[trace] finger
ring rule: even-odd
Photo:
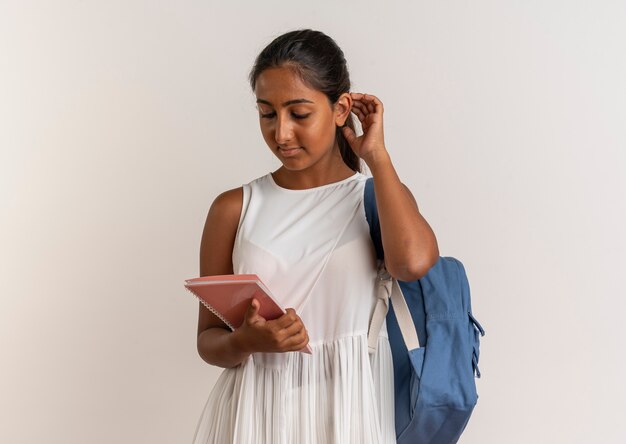
[[[353,111],[354,113],[361,122],[366,118],[369,113],[370,112],[364,109],[353,108]]]
[[[365,112],[368,111],[367,107],[365,103],[359,100],[355,100],[357,101],[353,101],[353,108],[355,108],[361,111],[361,112]]]
[[[376,97],[371,95],[367,95],[367,106],[371,113],[375,113],[377,112],[376,101]]]
[[[367,102],[373,106],[374,112],[382,113],[384,111],[384,107],[382,103],[378,97],[372,95],[368,95],[369,102]]]
[[[376,96],[371,94],[363,93],[361,99],[365,102],[369,103],[370,102],[374,102],[377,98]]]
[[[305,328],[303,330],[285,340],[281,345],[282,347],[291,351],[295,351],[299,350],[303,348],[307,345],[309,341],[308,333]]]
[[[352,98],[358,100],[363,103],[365,108],[372,113],[381,112],[381,114],[384,110],[383,105],[379,98],[373,95],[369,94],[360,94],[359,92],[359,96]]]
[[[305,330],[304,325],[300,322],[294,322],[294,323],[278,332],[278,334],[284,339],[282,340],[287,340],[292,337],[300,334]]]
[[[260,304],[256,298],[253,298],[247,310],[245,315],[245,319],[248,324],[253,324],[261,320],[261,316],[258,313],[260,306]]]
[[[377,115],[374,108],[372,104],[365,104],[362,109],[363,115],[363,119],[364,121],[370,119],[371,119],[372,116]]]
[[[371,103],[371,96],[370,96],[366,94],[362,94],[360,101],[362,103],[362,107],[369,113],[373,113],[374,109]]]
[[[281,330],[288,327],[299,319],[294,309],[292,308],[287,308],[285,314],[278,318],[273,321],[271,321],[278,330]]]
[[[362,93],[354,92],[352,92],[351,95],[354,101],[355,100],[362,100],[364,99],[366,95]]]
[[[363,122],[365,119],[365,115],[361,110],[354,108],[353,107],[353,111],[355,115],[356,115],[360,122]]]
[[[370,110],[369,106],[367,105],[372,101],[364,94],[360,94],[360,98],[353,98],[353,106],[356,107],[360,108],[361,110],[365,112],[369,112]]]
[[[354,113],[359,119],[362,122],[366,117],[369,113],[369,111],[366,106],[360,103],[356,104],[351,108]]]
[[[280,341],[279,347],[283,350],[288,351],[300,350],[302,348],[306,345],[306,340],[308,337],[306,330],[302,329],[294,334]]]

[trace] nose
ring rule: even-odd
[[[284,145],[289,143],[289,141],[293,139],[293,132],[291,124],[289,121],[288,117],[277,115],[275,123],[274,136],[276,143],[280,145]]]

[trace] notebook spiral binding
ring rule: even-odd
[[[221,320],[233,331],[235,330],[234,326],[230,323],[218,312],[211,306],[208,303],[198,296],[186,286],[184,287],[197,298],[200,302],[201,303],[214,314]]]

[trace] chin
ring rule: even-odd
[[[307,169],[307,166],[295,165],[293,163],[281,162],[282,166],[285,170],[292,171],[301,171]]]

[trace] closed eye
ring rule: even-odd
[[[301,115],[294,113],[292,113],[292,116],[297,119],[303,119],[307,118],[310,114]],[[274,112],[266,114],[261,114],[261,117],[269,119],[274,117],[277,114]]]

